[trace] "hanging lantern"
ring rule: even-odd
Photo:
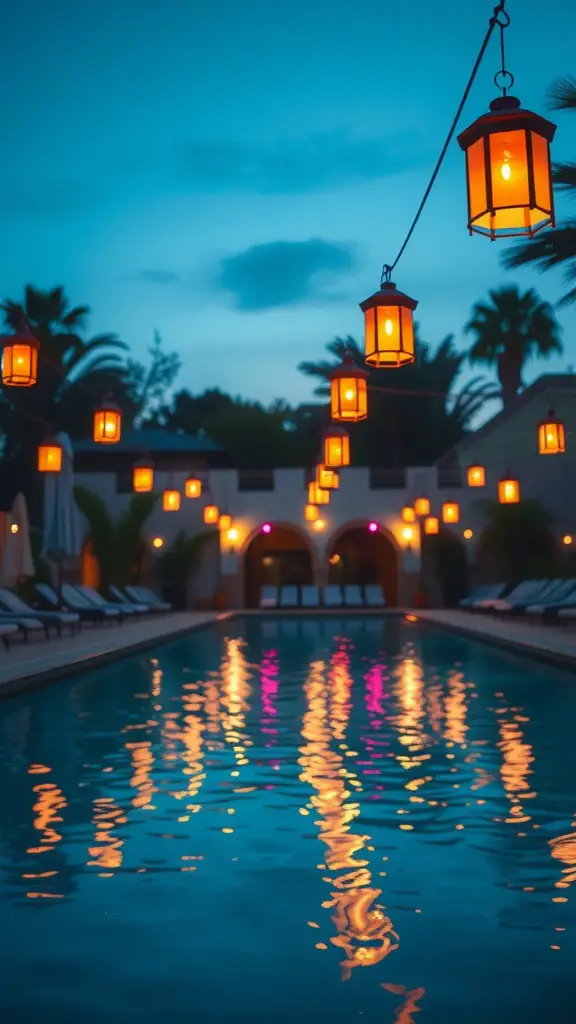
[[[315,522],[319,517],[319,511],[318,507],[314,504],[306,504],[304,511],[304,517],[306,521],[311,522]]]
[[[403,522],[407,523],[411,523],[415,522],[416,518],[416,512],[414,507],[410,506],[405,506],[402,508],[401,517]]]
[[[473,487],[481,487],[485,486],[486,473],[484,467],[480,465],[472,465],[467,468],[467,478],[468,486]]]
[[[498,482],[498,499],[500,503],[505,504],[518,503],[520,500],[520,488],[519,481],[508,474]]]
[[[323,457],[324,463],[327,467],[336,468],[344,467],[350,465],[350,440],[349,435],[345,429],[333,423],[325,432],[323,436]]]
[[[61,471],[63,452],[62,447],[54,437],[48,437],[38,446],[38,470],[41,472],[52,472],[57,473]]]
[[[356,422],[367,419],[367,384],[368,372],[356,366],[351,355],[346,353],[342,362],[331,374],[331,415],[334,420]]]
[[[553,409],[551,408],[548,413],[547,419],[538,423],[538,448],[540,454],[553,454],[566,453],[564,424],[556,417]]]
[[[429,516],[424,520],[424,530],[425,534],[430,535],[435,535],[439,533],[439,521],[437,517]]]
[[[232,522],[232,518],[229,514],[223,513],[225,514],[220,515],[218,524],[221,531],[227,531],[231,526]]]
[[[105,399],[96,409],[94,413],[93,428],[93,440],[97,443],[107,443],[111,444],[120,442],[121,434],[122,412],[119,406],[110,399]]]
[[[38,360],[39,342],[32,334],[24,322],[13,335],[6,335],[0,341],[2,348],[2,383],[7,386],[19,386],[28,387],[36,384],[38,372]]]
[[[470,233],[479,233],[493,240],[500,237],[530,236],[555,223],[549,148],[557,127],[541,116],[521,108],[519,99],[504,94],[491,102],[489,113],[483,115],[458,136],[458,142],[466,154],[468,197],[468,226]]]
[[[320,505],[329,504],[330,498],[330,491],[319,486],[315,480],[309,483],[308,488],[308,503],[311,504]]]
[[[442,520],[446,523],[459,523],[459,506],[457,502],[445,502],[442,506]]]
[[[430,502],[428,498],[424,496],[416,499],[414,503],[414,509],[417,517],[424,517],[429,515],[430,511]]]
[[[179,511],[181,504],[181,496],[179,491],[174,489],[167,489],[163,491],[162,498],[162,506],[164,511],[169,512]]]
[[[340,484],[339,474],[334,470],[325,466],[324,464],[319,464],[316,468],[316,482],[320,488],[331,490],[339,489],[339,482]]]
[[[201,497],[202,493],[202,481],[192,475],[185,480],[184,491],[186,499],[187,498],[193,499]]]
[[[153,491],[154,481],[154,467],[152,462],[146,459],[142,459],[133,465],[133,491],[136,493],[146,493]]]
[[[205,506],[203,514],[204,523],[208,525],[212,525],[218,523],[219,519],[219,508],[215,505],[210,504]]]
[[[386,279],[382,282],[380,290],[359,305],[365,316],[365,360],[368,365],[378,367],[396,367],[413,363],[415,359],[415,350],[413,313],[418,305],[417,301],[397,290],[395,284],[389,280],[391,271],[385,267]]]

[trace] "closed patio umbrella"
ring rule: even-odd
[[[61,580],[62,565],[65,560],[79,558],[81,551],[81,529],[79,513],[74,499],[73,450],[70,439],[66,433],[58,433],[55,438],[62,448],[62,463],[60,472],[49,472],[45,474],[44,493],[44,525],[42,555],[59,566],[59,584]]]

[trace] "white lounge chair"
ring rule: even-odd
[[[293,585],[286,585],[281,587],[280,592],[280,607],[285,608],[293,608],[298,606],[298,587]]]
[[[305,585],[301,587],[301,607],[314,608],[318,608],[320,599],[318,586],[314,585]]]
[[[364,603],[360,586],[356,585],[345,585],[343,589],[344,593],[344,604],[348,607],[362,607]]]
[[[278,607],[278,587],[276,586],[266,585],[261,588],[259,606],[260,609],[273,609]]]
[[[365,601],[367,606],[372,608],[385,607],[385,596],[382,588],[378,583],[373,585],[365,585],[364,589]]]
[[[324,606],[329,607],[338,608],[342,607],[343,602],[341,586],[335,585],[329,585],[324,588],[323,595]]]

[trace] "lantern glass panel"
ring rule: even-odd
[[[468,467],[467,474],[467,480],[470,487],[485,487],[485,467],[478,465],[473,465]]]
[[[416,514],[415,509],[411,506],[404,506],[402,510],[401,517],[404,523],[411,523],[415,522],[416,518]]]
[[[228,514],[222,514],[219,519],[219,528],[222,530],[227,530],[231,527],[232,520],[231,516]]]
[[[424,524],[424,530],[425,534],[430,535],[439,534],[439,521],[437,517],[430,517],[430,516],[425,519]]]
[[[207,505],[204,509],[204,516],[203,516],[205,524],[214,524],[218,522],[219,518],[219,510],[217,506],[213,505]]]
[[[154,479],[154,471],[152,467],[146,466],[135,466],[133,469],[133,491],[137,493],[144,493],[153,491]]]
[[[520,500],[520,490],[518,480],[512,479],[504,479],[499,482],[498,489],[499,503],[518,503]]]
[[[9,386],[32,386],[37,383],[38,349],[37,345],[25,343],[8,344],[4,347],[2,355],[2,382]]]
[[[168,489],[163,492],[163,510],[168,512],[173,511],[177,511],[180,509],[181,501],[181,496],[179,491],[172,489]]]
[[[202,480],[190,476],[185,482],[185,494],[186,498],[197,498],[201,497],[202,491]]]
[[[331,383],[331,408],[332,418],[336,420],[355,422],[367,418],[367,387],[365,378],[349,377],[335,377]]]
[[[55,444],[41,444],[38,449],[38,470],[41,472],[60,472],[62,464],[62,447]]]
[[[442,518],[445,523],[458,523],[459,519],[459,505],[455,502],[445,502],[442,507]]]
[[[346,433],[341,436],[337,435],[327,435],[324,439],[324,462],[327,467],[335,468],[339,468],[350,464],[350,439]]]
[[[93,432],[93,438],[96,443],[116,443],[120,441],[121,435],[121,415],[120,410],[106,409],[96,410],[94,415]]]
[[[315,522],[319,517],[319,511],[318,507],[314,504],[307,504],[305,507],[304,514],[305,520],[309,522]]]
[[[530,133],[531,139],[535,195],[536,203],[540,210],[549,214],[552,208],[549,143],[546,138],[533,131]]]
[[[425,497],[421,497],[415,500],[414,506],[416,514],[419,517],[428,516],[430,512],[430,501]]]
[[[489,134],[490,168],[493,206],[502,209],[496,212],[497,228],[524,227],[524,210],[518,207],[528,207],[530,203],[528,172],[527,135],[525,131],[519,129]]]
[[[484,160],[484,143],[481,137],[467,149],[467,160],[470,220],[473,221],[487,210],[488,204],[486,188],[486,180]]]

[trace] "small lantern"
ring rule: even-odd
[[[540,454],[551,454],[566,453],[564,424],[555,415],[553,409],[550,409],[546,420],[542,421],[538,424],[538,448]]]
[[[346,430],[333,423],[325,432],[323,436],[323,453],[324,463],[327,467],[336,468],[344,467],[350,465],[350,439]]]
[[[219,519],[219,510],[217,506],[210,504],[205,506],[203,514],[204,523],[208,525],[212,525],[218,523]]]
[[[424,520],[424,530],[425,534],[430,535],[435,535],[439,533],[439,521],[437,517],[429,516]]]
[[[311,522],[315,522],[319,517],[319,511],[318,507],[314,504],[306,504],[304,511],[304,517],[306,521]]]
[[[413,313],[418,305],[417,301],[397,290],[395,284],[389,280],[390,271],[385,267],[387,279],[381,284],[381,289],[359,305],[365,316],[365,360],[368,365],[379,367],[396,367],[413,363],[415,359],[415,351]]]
[[[121,434],[122,412],[119,406],[111,400],[105,399],[96,409],[94,413],[93,428],[93,440],[97,443],[107,443],[111,444],[120,442]]]
[[[424,496],[416,499],[414,503],[414,509],[417,517],[425,517],[429,515],[430,511],[430,502],[428,498]]]
[[[4,385],[29,387],[36,384],[38,373],[38,359],[39,343],[29,330],[25,323],[12,335],[4,336],[0,341],[2,348],[2,381]]]
[[[519,481],[513,478],[508,474],[501,479],[498,484],[498,499],[500,503],[505,504],[518,503],[520,500],[520,490]]]
[[[322,505],[329,504],[330,498],[330,491],[319,486],[315,481],[311,481],[308,486],[308,500],[309,504]]]
[[[143,459],[133,465],[133,491],[136,493],[146,493],[153,491],[154,481],[154,467],[150,460]]]
[[[519,99],[505,95],[491,101],[490,111],[479,118],[458,137],[458,142],[466,154],[468,194],[468,226],[470,233],[479,233],[493,240],[499,237],[522,236],[532,237],[535,233],[550,225],[554,226],[554,210],[550,163],[549,145],[555,134],[556,126],[545,118],[521,108]]]
[[[57,473],[61,471],[63,450],[62,447],[54,437],[50,437],[45,439],[38,447],[38,470],[41,472],[52,472]]]
[[[446,523],[459,523],[459,506],[457,502],[445,502],[442,506],[442,520]]]
[[[416,512],[414,507],[410,506],[405,506],[402,508],[401,517],[403,522],[408,523],[414,523],[416,519]]]
[[[480,465],[470,465],[467,470],[467,478],[468,486],[473,487],[484,487],[486,477],[485,468]]]
[[[181,504],[181,496],[179,491],[174,489],[167,489],[163,491],[162,498],[162,506],[164,511],[169,512],[179,511]]]
[[[202,493],[202,481],[194,476],[190,476],[186,479],[184,489],[185,497],[188,498],[193,499],[201,497]]]
[[[312,528],[317,532],[321,532],[325,530],[326,526],[326,520],[319,518],[313,524]]]
[[[356,366],[351,355],[346,353],[342,362],[331,374],[331,415],[334,420],[356,422],[367,419],[367,386],[368,372]]]
[[[319,487],[330,490],[334,490],[339,489],[339,474],[334,470],[325,466],[324,464],[319,464],[316,468],[316,482]]]
[[[232,522],[232,518],[229,514],[223,513],[225,514],[220,515],[218,524],[221,531],[227,531],[231,526]]]

